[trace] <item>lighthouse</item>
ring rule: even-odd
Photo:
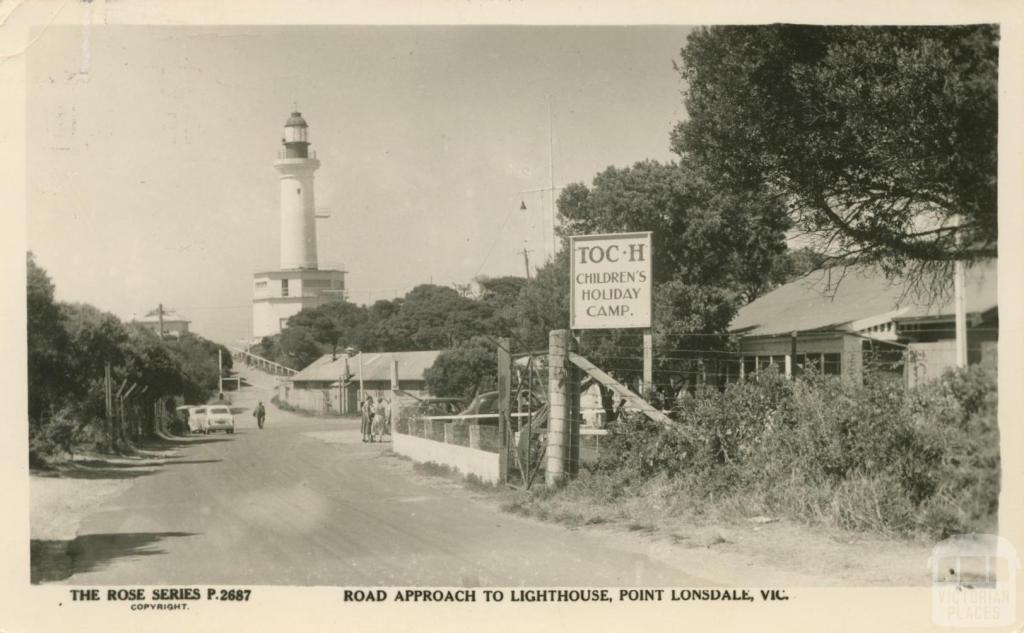
[[[344,271],[335,269],[320,269],[318,262],[314,174],[320,165],[315,152],[310,149],[309,126],[300,112],[294,110],[285,123],[281,147],[273,166],[279,177],[280,231],[280,266],[277,270],[255,273],[253,283],[253,340],[281,332],[289,318],[301,310],[344,298]]]

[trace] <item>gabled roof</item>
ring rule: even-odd
[[[423,380],[425,370],[432,366],[441,351],[410,351],[400,352],[362,353],[362,377],[364,381],[390,381],[392,361],[398,361],[399,380]],[[345,375],[346,369],[345,355],[340,353],[334,361],[331,354],[325,354],[298,373],[290,377],[290,381],[337,381]],[[354,380],[359,380],[360,360],[358,354],[348,358],[347,364],[349,376]]]
[[[743,336],[783,335],[795,331],[803,332],[819,330],[849,330],[851,323],[874,317],[894,319],[946,316],[953,317],[952,277],[942,298],[931,302],[915,295],[905,284],[888,280],[877,268],[866,266],[852,266],[818,270],[773,290],[741,308],[730,327],[730,331]],[[967,314],[983,313],[997,307],[997,261],[989,260],[969,267],[966,274],[965,302]]]

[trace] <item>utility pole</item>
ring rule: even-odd
[[[158,305],[159,332],[161,340],[164,336],[164,322],[163,318],[164,314],[162,303]]]
[[[523,253],[524,261],[526,276],[529,281],[531,277],[528,254],[533,251],[524,247],[521,251],[516,251]]]
[[[218,373],[219,387],[218,392],[220,397],[223,398],[223,367],[222,350],[218,348]]]
[[[549,141],[549,183],[551,216],[552,261],[558,252],[557,231],[556,227],[557,215],[555,200],[555,186],[554,175],[553,152],[553,126],[551,98],[548,94]]]

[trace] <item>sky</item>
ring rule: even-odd
[[[550,199],[545,192],[521,192],[550,186],[549,148],[553,156],[555,186],[590,181],[601,170],[646,159],[671,160],[669,132],[684,115],[681,80],[673,65],[689,31],[687,27],[429,26],[201,27],[95,26],[53,26],[34,43],[27,62],[27,130],[28,247],[53,279],[59,300],[87,302],[126,319],[163,305],[189,318],[196,333],[229,344],[250,335],[253,272],[279,268],[279,190],[273,164],[288,114],[296,105],[310,125],[309,138],[322,164],[315,181],[317,206],[331,210],[331,218],[317,220],[320,267],[345,267],[350,300],[360,304],[402,295],[418,283],[465,284],[478,276],[525,275],[522,249],[529,249],[532,267],[550,253]]]

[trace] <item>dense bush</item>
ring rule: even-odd
[[[819,375],[793,382],[770,372],[720,391],[708,389],[684,396],[675,409],[679,425],[667,429],[644,418],[629,417],[611,424],[609,437],[596,469],[598,475],[614,480],[620,486],[640,486],[665,476],[679,484],[696,513],[731,497],[752,512],[773,512],[807,520],[829,522],[843,527],[899,533],[926,533],[939,536],[983,526],[994,519],[998,504],[999,464],[996,383],[993,376],[976,366],[966,370],[947,372],[941,379],[909,391],[890,381],[868,379],[862,386]]]
[[[231,356],[224,347],[190,333],[176,338],[162,337],[145,328],[127,323],[88,304],[59,302],[55,299],[53,282],[29,253],[27,260],[28,373],[30,462],[35,467],[98,443],[112,449],[124,449],[124,433],[118,433],[104,441],[106,410],[104,391],[105,366],[109,365],[115,391],[121,385],[138,385],[126,407],[127,415],[134,421],[142,420],[141,433],[155,433],[156,404],[182,400],[193,403],[204,402],[218,387],[218,350],[221,354],[225,368],[231,368]]]

